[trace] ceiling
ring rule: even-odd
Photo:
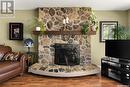
[[[35,9],[39,7],[90,7],[94,10],[126,10],[130,9],[130,0],[15,0],[15,6],[16,10],[28,10]]]

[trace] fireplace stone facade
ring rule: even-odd
[[[40,63],[44,63],[48,62],[49,64],[53,64],[54,62],[55,54],[54,56],[55,48],[52,46],[56,43],[63,43],[68,44],[66,43],[71,44],[79,44],[80,46],[80,64],[86,64],[91,62],[91,49],[90,40],[90,36],[82,35],[72,35],[74,36],[70,35],[69,36],[67,35],[62,36],[64,35],[51,35],[53,36],[46,35],[42,35],[40,36],[39,37],[39,48],[38,46],[39,50],[38,48],[39,52],[39,61]]]
[[[63,30],[64,27],[63,23],[63,19],[66,17],[68,17],[70,21],[66,28],[67,31],[71,31],[80,30],[82,29],[82,24],[84,24],[86,22],[90,23],[89,27],[90,26],[91,28],[91,22],[90,18],[91,14],[91,8],[63,8],[57,7],[59,8],[39,8],[39,16],[38,14],[39,20],[40,20],[44,21],[45,25],[45,29],[48,31],[54,31]],[[38,38],[38,44],[39,58],[39,62],[42,63],[54,64],[54,54],[55,50],[53,46],[56,43],[75,44],[79,44],[80,46],[80,64],[87,64],[91,63],[91,50],[90,39],[91,39],[89,35],[39,35]]]

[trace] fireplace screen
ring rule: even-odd
[[[60,44],[56,43],[54,46],[55,50],[55,56],[54,63],[58,65],[66,65],[70,66],[79,65],[80,63],[80,46],[77,44]]]

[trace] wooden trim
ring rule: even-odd
[[[33,31],[33,34],[36,35],[42,34],[47,35],[83,35],[81,31],[43,31],[45,32],[37,31]],[[85,35],[95,35],[96,33],[96,31],[90,31]]]

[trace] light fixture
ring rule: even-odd
[[[30,48],[33,47],[34,42],[33,41],[31,38],[28,38],[24,40],[24,46],[28,48],[28,52],[26,53],[30,53]]]

